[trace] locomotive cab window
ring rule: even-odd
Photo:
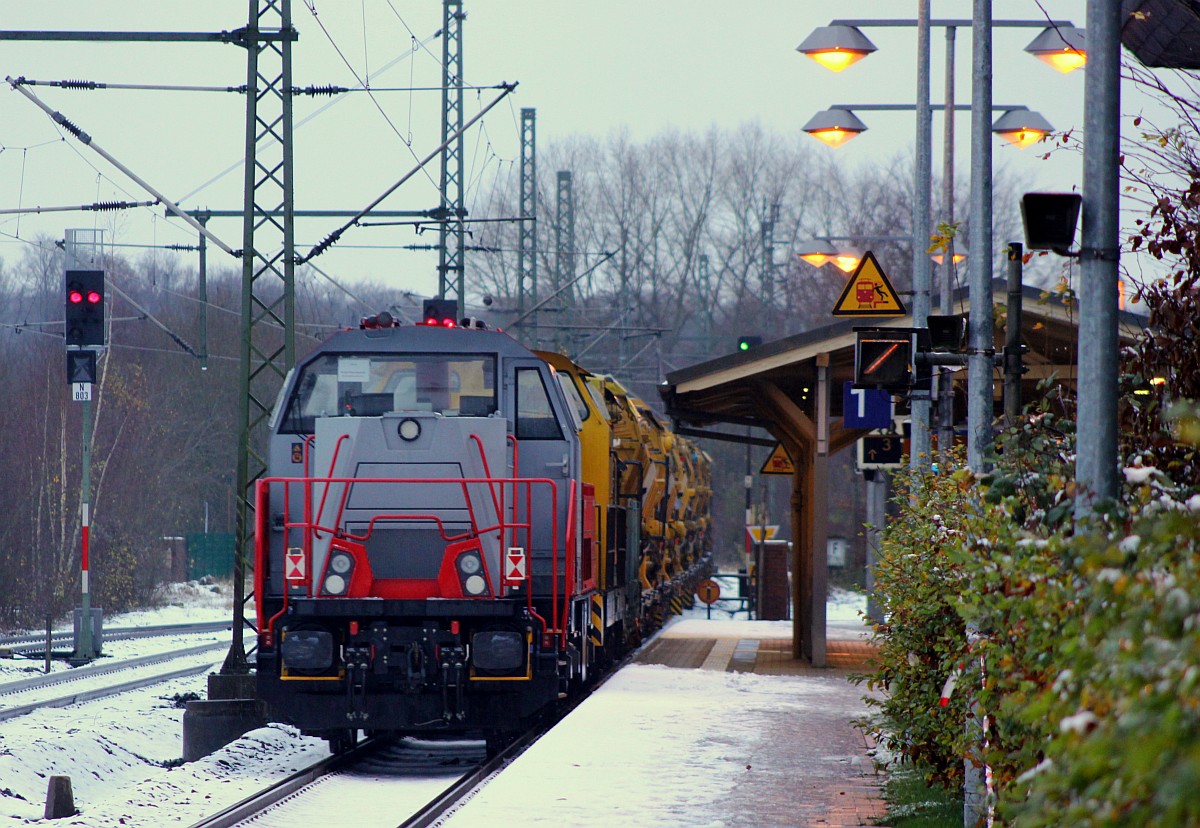
[[[442,355],[406,354],[325,354],[303,367],[289,397],[279,430],[283,433],[313,433],[317,417],[346,416],[378,416],[394,412],[415,411],[433,411],[445,416],[489,416],[497,410],[495,383],[495,358],[490,356],[455,355],[452,359]]]
[[[562,440],[563,435],[552,408],[548,394],[540,373],[536,368],[517,369],[516,376],[516,419],[515,432],[517,440]]]

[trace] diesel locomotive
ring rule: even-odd
[[[654,412],[610,377],[594,376],[562,355],[531,351],[505,333],[472,319],[441,318],[433,301],[421,323],[400,325],[387,314],[366,318],[358,328],[336,333],[296,365],[284,382],[270,421],[268,473],[256,486],[255,567],[257,692],[274,719],[327,739],[335,754],[354,745],[360,733],[481,738],[493,749],[606,670],[691,596],[710,559],[709,458],[692,443],[673,434]]]

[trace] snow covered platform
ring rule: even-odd
[[[862,690],[845,679],[870,653],[860,621],[830,604],[830,668],[814,669],[791,659],[791,623],[706,619],[703,608],[675,621],[642,648],[633,664],[622,670],[446,822],[447,828],[502,825],[510,818],[525,826],[584,826],[639,825],[726,828],[749,826],[858,826],[874,824],[885,812],[867,742],[851,721],[868,713]]]

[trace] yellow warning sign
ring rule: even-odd
[[[791,475],[795,473],[795,467],[789,454],[781,443],[776,443],[775,447],[760,470],[761,474]]]
[[[831,312],[835,316],[904,316],[907,311],[898,294],[889,281],[872,252],[867,250]]]

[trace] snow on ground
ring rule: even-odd
[[[693,828],[721,828],[745,824],[746,815],[728,814],[727,802],[750,768],[751,757],[762,756],[780,718],[821,709],[841,712],[847,721],[868,711],[858,691],[836,676],[772,676],[634,664],[623,669],[444,823],[449,828],[488,828],[518,817],[522,826],[570,826],[597,828],[618,825]],[[709,621],[703,604],[698,605],[666,626],[663,635],[764,640],[791,637],[791,621],[751,621],[715,612]],[[827,611],[831,630],[847,636],[866,635],[860,619],[866,605],[865,596],[839,590],[830,596]]]
[[[637,665],[624,669],[454,817],[451,827],[500,824],[606,826],[615,824],[710,825],[722,796],[736,784],[744,756],[764,733],[754,710],[804,710],[807,705],[830,703],[836,684],[827,678],[777,677]],[[54,825],[117,828],[187,825],[326,755],[326,744],[280,724],[258,729],[205,759],[181,766],[183,706],[176,702],[187,693],[204,694],[204,674],[116,697],[56,710],[45,710],[0,723],[0,827],[41,821],[49,775],[70,775],[80,815]],[[176,585],[164,609],[106,620],[106,626],[154,625],[185,620],[218,620],[230,614],[228,598],[199,585]],[[700,602],[668,627],[667,634],[695,634],[758,639],[790,637],[791,622],[747,622],[718,603],[709,622]],[[856,635],[865,598],[836,592],[829,602],[830,624]],[[678,767],[683,784],[666,792],[658,783],[664,762]],[[324,824],[362,827],[352,802]],[[0,674],[0,682],[25,676]],[[529,773],[538,777],[538,785],[528,784]],[[564,794],[547,800],[546,790]]]

